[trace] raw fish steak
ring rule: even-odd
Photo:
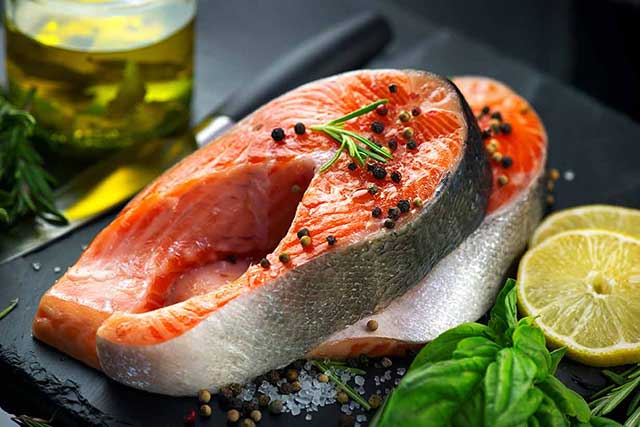
[[[418,71],[379,70],[352,72],[310,83],[275,99],[239,122],[230,132],[183,160],[140,193],[96,238],[78,260],[42,298],[34,323],[35,337],[104,372],[115,380],[148,391],[173,395],[189,395],[203,388],[215,389],[227,383],[242,382],[305,355],[332,334],[385,307],[420,281],[438,261],[461,243],[483,221],[491,186],[491,173],[475,117],[455,86],[440,76]],[[381,99],[389,99],[384,107],[344,122],[344,129],[373,141],[394,157],[386,163],[368,158],[365,166],[356,165],[346,150],[328,170],[319,169],[339,151],[340,143],[312,127],[329,122]],[[298,121],[306,125],[306,132],[293,130]]]
[[[422,282],[373,316],[367,316],[349,327],[336,333],[311,353],[311,357],[330,358],[346,358],[361,354],[374,356],[397,355],[433,339],[446,330],[465,322],[477,320],[492,306],[496,295],[504,281],[504,275],[516,258],[525,248],[529,237],[541,219],[543,211],[543,184],[547,139],[545,130],[538,116],[528,103],[504,84],[485,77],[460,77],[453,80],[479,119],[480,127],[485,130],[484,141],[492,159],[493,187],[486,216],[481,226],[454,251],[438,263]],[[367,331],[366,323],[373,318],[378,324],[376,331]],[[497,133],[490,128],[497,126]]]

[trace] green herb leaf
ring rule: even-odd
[[[485,425],[494,427],[518,425],[525,422],[529,417],[535,413],[543,397],[543,392],[533,387],[537,372],[537,367],[531,358],[514,348],[504,348],[497,354],[497,358],[488,368],[484,381],[485,397]]]
[[[561,360],[564,356],[568,348],[564,347],[560,347],[560,348],[550,352],[551,364],[549,368],[549,374],[554,375]]]
[[[565,386],[556,377],[549,375],[543,383],[538,384],[538,388],[544,392],[546,396],[550,397],[557,407],[565,414],[576,419],[581,422],[588,422],[591,416],[591,413],[588,405],[580,395]]]
[[[558,408],[553,400],[547,396],[544,396],[537,410],[533,416],[538,425],[546,427],[566,427],[568,424],[563,414]]]
[[[514,348],[525,354],[532,359],[538,369],[536,379],[543,382],[551,370],[552,363],[550,354],[546,347],[545,339],[541,330],[536,327],[532,326],[532,318],[524,318],[519,323],[513,333],[512,339]]]
[[[496,302],[490,313],[489,327],[506,340],[505,344],[510,343],[511,338],[511,334],[517,325],[517,298],[515,286],[516,284],[515,280],[509,279],[498,295]]]

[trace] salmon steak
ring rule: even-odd
[[[483,220],[491,189],[491,172],[476,119],[460,92],[450,81],[430,73],[408,70],[365,70],[343,74],[304,85],[273,100],[245,118],[224,135],[178,163],[137,195],[95,239],[77,261],[42,297],[33,325],[34,336],[131,387],[169,395],[190,395],[203,388],[215,390],[228,383],[242,382],[304,356],[334,333],[383,308],[418,284],[439,260],[456,248]],[[348,115],[372,103],[378,108],[359,115]]]
[[[372,356],[400,355],[410,348],[415,348],[434,339],[443,332],[460,324],[477,320],[492,306],[509,268],[526,247],[527,241],[543,215],[544,176],[547,146],[547,136],[541,120],[528,102],[502,83],[485,77],[461,77],[453,79],[478,118],[487,152],[491,159],[493,185],[486,216],[480,227],[454,251],[438,263],[419,285],[413,288],[382,310],[336,333],[311,352],[310,356],[318,358],[346,358],[364,354]],[[367,330],[366,323],[373,318],[379,325],[375,331]]]

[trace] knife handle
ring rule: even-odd
[[[314,37],[277,61],[275,64],[262,71],[257,79],[236,91],[218,109],[215,115],[223,115],[238,121],[268,101],[304,83],[341,72],[361,67],[381,50],[391,39],[392,34],[390,26],[382,16],[372,13],[365,13],[347,20]]]

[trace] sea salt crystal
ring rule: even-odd
[[[357,388],[356,389],[356,390],[359,394],[364,395],[365,391],[364,387],[359,387]]]
[[[31,265],[33,269],[33,270],[38,271],[41,269],[41,263],[39,262],[33,262]]]
[[[89,245],[85,244],[81,246],[81,248],[83,251],[87,249],[88,246]]]
[[[350,415],[352,413],[352,409],[350,408],[348,404],[343,404],[340,409],[341,411],[342,412],[348,415]]]
[[[566,170],[564,174],[564,179],[567,181],[573,181],[575,177],[575,173],[571,170]]]
[[[311,421],[312,419],[312,415],[308,413],[307,413],[305,417],[306,422],[307,421]]]
[[[365,384],[365,380],[364,377],[360,376],[361,375],[356,375],[354,380],[356,385],[361,386],[362,386]]]
[[[366,421],[367,419],[366,415],[362,414],[360,414],[356,416],[356,421],[360,422],[361,423]]]
[[[359,422],[355,422],[354,425],[354,427],[361,427],[361,424]]]
[[[59,273],[61,271],[61,267],[57,266],[56,265],[53,269],[54,273]]]
[[[401,376],[402,376],[406,373],[406,369],[404,368],[398,368],[397,370],[397,374]]]

